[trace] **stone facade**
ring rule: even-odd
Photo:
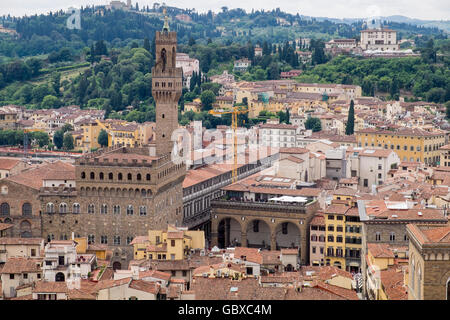
[[[155,40],[156,46],[156,63],[152,70],[152,96],[154,97],[156,105],[156,155],[162,155],[171,154],[173,143],[171,139],[173,133],[178,127],[178,101],[181,95],[182,89],[182,68],[176,68],[176,53],[177,39],[176,32],[170,32],[166,28],[161,32],[156,32]]]
[[[42,221],[42,236],[48,241],[53,239],[64,240],[70,239],[72,231],[78,237],[87,237],[90,243],[106,244],[113,248],[113,263],[118,262],[122,268],[128,261],[133,259],[133,251],[129,243],[136,235],[145,234],[148,229],[163,229],[169,224],[182,225],[182,184],[185,173],[185,166],[181,164],[174,164],[166,157],[149,157],[147,148],[134,148],[120,147],[115,149],[111,148],[103,152],[94,153],[77,160],[75,165],[76,177],[76,188],[41,188],[39,196],[41,201]]]
[[[410,240],[409,245],[409,267],[408,300],[450,300],[450,244],[448,235],[450,231],[449,226],[443,227],[429,226],[409,225],[407,229]],[[445,229],[447,236],[444,234],[442,241],[430,241],[421,231],[429,229]]]
[[[11,237],[41,237],[40,201],[38,195],[39,191],[35,189],[6,179],[0,181],[0,222],[12,224],[15,225],[8,232]]]
[[[369,243],[387,243],[391,245],[407,247],[409,244],[409,236],[406,227],[408,223],[418,224],[416,223],[440,226],[445,225],[447,221],[444,217],[442,220],[430,221],[412,220],[408,221],[364,221],[362,225],[363,234],[362,239],[362,251],[361,256],[363,260],[366,256],[368,252],[367,245]],[[362,271],[364,282],[365,284],[367,282],[366,275],[367,272],[366,267],[366,263],[362,263]],[[391,235],[395,235],[395,240],[391,240]],[[364,286],[364,294],[366,289]]]

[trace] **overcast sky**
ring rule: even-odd
[[[194,8],[201,13],[210,9],[217,12],[223,6],[230,8],[242,8],[250,12],[252,8],[270,10],[278,7],[282,10],[292,13],[298,13],[309,16],[316,16],[338,18],[359,18],[371,16],[375,13],[381,16],[402,15],[414,18],[433,20],[450,20],[450,0],[444,0],[350,0],[171,0],[166,1],[167,5],[183,8]],[[61,9],[65,9],[71,6],[78,7],[89,4],[107,4],[110,0],[0,0],[0,15],[10,14],[16,16],[28,15],[38,13],[44,13]],[[155,1],[149,0],[132,0],[133,5],[138,2],[141,7],[145,5],[152,6]]]

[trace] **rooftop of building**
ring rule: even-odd
[[[431,244],[446,244],[446,245],[450,244],[450,226],[425,226],[413,224],[408,224],[407,227],[408,229],[416,238],[422,245]]]
[[[20,173],[11,176],[5,179],[10,181],[30,187],[34,189],[39,190],[43,185],[44,180],[75,180],[75,166],[69,163],[61,161],[55,161],[57,162],[46,164],[36,168],[32,168],[25,170]]]
[[[3,267],[0,272],[0,273],[7,274],[32,273],[40,273],[41,269],[38,264],[38,261],[35,259],[20,257],[10,257],[5,263]]]

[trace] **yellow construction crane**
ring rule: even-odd
[[[231,110],[229,109],[214,110],[214,109],[209,111],[209,114],[216,115],[231,114],[232,116],[232,120],[233,144],[233,158],[234,162],[232,172],[232,183],[236,183],[238,175],[237,174],[237,136],[236,132],[238,124],[238,115],[240,114],[244,114],[248,112],[248,110],[243,108],[239,106],[233,106]]]

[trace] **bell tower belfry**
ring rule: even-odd
[[[178,101],[181,96],[182,90],[182,68],[176,68],[176,58],[177,36],[176,32],[170,31],[166,12],[164,7],[164,14],[165,16],[163,30],[156,32],[155,40],[156,48],[155,52],[156,56],[156,61],[155,65],[152,69],[152,94],[156,104],[156,135],[155,139],[156,147],[156,155],[161,156],[171,153],[173,145],[171,140],[172,132],[178,128]]]

